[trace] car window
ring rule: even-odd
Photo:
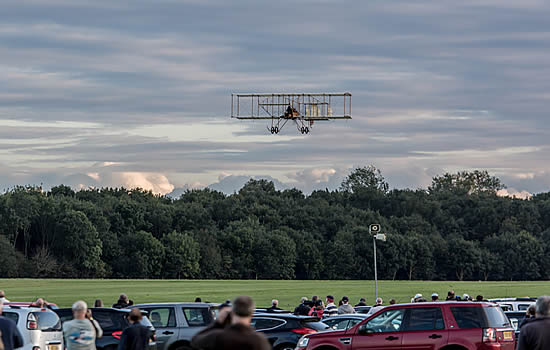
[[[458,327],[462,329],[473,328],[483,328],[486,324],[486,320],[481,307],[451,307],[451,311],[457,323]]]
[[[38,329],[45,331],[57,331],[61,330],[61,322],[58,316],[53,312],[50,311],[46,312],[33,312],[33,315],[36,317]]]
[[[259,331],[273,329],[285,324],[285,321],[277,319],[265,318],[253,318],[251,324],[252,327]]]
[[[363,320],[357,319],[350,319],[349,321],[348,328],[352,328],[353,327],[357,324]]]
[[[98,311],[96,310],[91,312],[94,319],[98,322],[103,331],[115,331],[124,329],[128,324],[124,313],[120,312]]]
[[[345,319],[334,319],[332,320],[326,320],[324,323],[333,329],[344,329],[344,330],[348,328],[349,320]]]
[[[510,323],[504,312],[500,308],[496,307],[487,307],[483,308],[487,321],[486,327],[496,328],[503,327],[509,327]]]
[[[205,326],[209,324],[212,320],[212,316],[208,308],[189,308],[183,307],[183,311],[188,324],[190,327],[201,326]]]
[[[17,324],[19,319],[19,315],[17,313],[9,312],[5,312],[1,315],[13,321]]]
[[[157,308],[149,308],[145,309],[149,312],[149,318],[152,324],[156,328],[171,328],[176,327],[175,312],[174,307],[159,307]]]
[[[366,323],[366,329],[375,332],[391,332],[400,331],[403,320],[404,313],[404,309],[394,309],[392,310],[388,310],[380,314]]]
[[[408,320],[406,330],[412,331],[436,330],[445,328],[442,313],[440,307],[430,307],[426,308],[412,308],[408,310]]]
[[[525,311],[529,308],[530,304],[518,304],[518,311]]]

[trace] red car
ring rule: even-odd
[[[385,307],[355,326],[347,330],[322,332],[303,336],[299,341],[296,349],[303,350],[337,350],[387,349],[396,350],[400,349],[429,350],[513,350],[515,346],[515,335],[507,317],[498,305],[485,302],[437,302],[406,304],[398,304]]]

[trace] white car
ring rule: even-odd
[[[14,321],[24,340],[24,346],[19,349],[30,350],[63,350],[63,334],[60,320],[56,313],[50,310],[46,309],[29,307],[5,306],[2,313],[3,316]]]
[[[512,311],[516,312],[521,311],[526,311],[530,305],[535,305],[537,298],[531,298],[525,297],[527,298],[501,298],[489,299],[490,302],[493,302],[499,305],[506,311]]]

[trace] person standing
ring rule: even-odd
[[[349,304],[349,298],[346,296],[345,295],[342,299],[342,305],[338,307],[338,311],[337,309],[338,314],[352,314],[356,313],[354,308],[350,305]]]
[[[308,316],[312,316],[316,317],[321,318],[323,317],[324,307],[322,300],[317,300],[315,303],[314,307],[312,307],[308,314]]]
[[[4,290],[0,290],[0,300],[4,302],[2,303],[8,303],[11,302],[7,299],[6,299]]]
[[[3,345],[3,350],[11,350],[22,347],[24,344],[24,340],[21,334],[17,328],[16,323],[12,320],[2,316],[4,299],[0,299],[0,340]]]
[[[517,350],[545,350],[550,349],[550,332],[547,331],[550,329],[550,296],[542,296],[537,299],[536,306],[536,319],[523,326],[521,329],[519,339]]]
[[[295,308],[294,313],[295,315],[299,315],[308,316],[311,309],[311,307],[307,306],[306,303],[308,302],[307,297],[302,297],[301,300],[301,304]]]
[[[367,306],[366,301],[366,299],[364,298],[360,298],[359,303],[355,305],[356,307],[361,306]]]
[[[369,316],[375,313],[379,310],[383,308],[383,299],[379,297],[379,298],[376,299],[376,304],[371,308],[367,314]]]
[[[118,348],[118,350],[145,350],[148,348],[149,340],[151,337],[151,333],[148,327],[141,325],[140,322],[142,320],[142,316],[141,311],[137,308],[133,308],[130,312],[128,319],[131,325],[125,329],[122,334]]]
[[[448,290],[448,294],[446,298],[447,301],[455,301],[456,299],[455,293],[454,290],[450,290],[449,292]]]
[[[323,318],[328,318],[326,317],[334,316],[338,314],[338,308],[334,303],[334,298],[331,294],[326,297],[326,306],[323,312]]]
[[[115,304],[111,307],[121,309],[130,306],[129,299],[127,295],[123,293],[121,294],[120,295],[118,300]]]
[[[94,303],[94,307],[97,308],[102,308],[104,307],[104,303],[103,303],[102,299],[96,299]]]
[[[518,327],[520,329],[524,326],[533,321],[536,319],[536,306],[537,305],[533,304],[528,307],[528,308],[525,316],[521,322]]]
[[[266,309],[267,312],[274,312],[278,310],[282,310],[278,307],[279,301],[277,299],[273,299],[272,301],[272,305],[271,307]]]
[[[438,293],[433,293],[431,297],[432,298],[432,302],[436,302],[439,301],[439,297]]]
[[[63,333],[65,341],[65,346],[67,350],[96,350],[95,342],[97,338],[101,338],[103,334],[102,330],[98,323],[93,318],[87,307],[87,304],[83,301],[77,301],[72,305],[73,316],[73,320],[64,322],[63,325]]]
[[[234,299],[231,313],[229,316],[229,325],[222,329],[212,330],[208,335],[208,342],[198,346],[198,349],[203,350],[272,350],[271,346],[263,334],[254,330],[251,326],[252,316],[255,310],[255,305],[252,299],[246,296],[242,296]],[[196,342],[192,343],[197,346]]]

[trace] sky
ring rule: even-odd
[[[208,186],[232,194],[250,177],[272,179],[279,188],[296,187],[304,191],[337,187],[353,168],[372,164],[380,169],[392,188],[426,188],[434,175],[463,170],[483,169],[500,178],[508,187],[506,194],[550,192],[550,131],[548,116],[550,101],[550,31],[548,25],[550,3],[536,0],[391,1],[299,0],[159,0],[153,1],[3,0],[0,15],[0,189],[20,184],[51,186],[64,184],[79,188],[110,186],[140,187],[163,194]],[[316,123],[310,135],[303,135],[287,127],[278,136],[268,133],[265,121],[242,121],[231,118],[231,92],[352,93],[353,120]]]

